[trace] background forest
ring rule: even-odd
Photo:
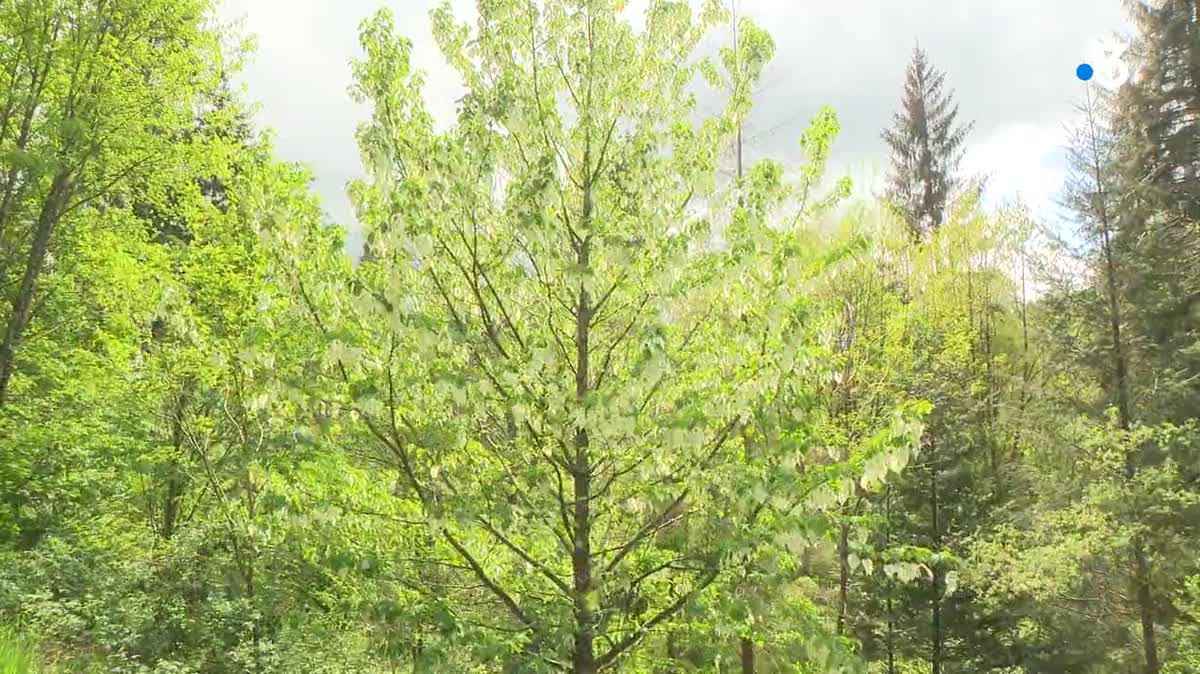
[[[1197,674],[1200,663],[1200,1],[1131,2],[1130,81],[1111,91],[1088,85],[1071,149],[1073,178],[1062,190],[1075,230],[1060,231],[1026,208],[984,206],[985,186],[957,170],[971,121],[960,119],[946,75],[916,49],[885,140],[893,153],[886,196],[871,198],[825,170],[841,129],[834,109],[822,109],[798,140],[806,163],[743,162],[741,129],[775,44],[766,32],[719,2],[650,1],[643,30],[631,28],[621,0],[479,0],[477,23],[461,24],[445,6],[431,16],[438,47],[466,84],[454,125],[440,130],[428,110],[409,42],[386,9],[363,21],[351,95],[372,113],[357,135],[368,178],[348,186],[367,243],[356,259],[346,252],[346,228],[325,222],[306,169],[279,160],[234,85],[249,43],[217,20],[210,0],[11,0],[0,11],[0,672],[440,672]],[[737,39],[713,52],[704,36],[733,22]],[[722,104],[702,115],[696,97]]]

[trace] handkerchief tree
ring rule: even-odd
[[[761,162],[731,186],[715,181],[718,157],[749,109],[749,89],[774,49],[767,34],[743,21],[737,54],[725,49],[715,63],[696,54],[705,32],[725,17],[714,1],[697,14],[684,2],[651,1],[641,30],[628,23],[621,0],[480,1],[477,31],[456,23],[446,7],[433,12],[436,40],[466,85],[454,126],[439,132],[423,101],[423,80],[386,10],[364,24],[354,94],[374,112],[359,136],[370,179],[351,188],[368,235],[368,259],[351,272],[332,250],[324,259],[304,251],[303,232],[281,215],[262,227],[277,251],[278,273],[328,344],[322,376],[306,385],[340,428],[363,428],[357,451],[386,467],[379,478],[395,482],[391,519],[412,523],[412,549],[396,554],[419,561],[402,582],[412,601],[396,610],[422,626],[410,647],[416,659],[442,664],[470,649],[472,660],[516,671],[645,671],[670,650],[661,646],[665,628],[683,621],[708,621],[729,602],[707,601],[765,547],[814,530],[813,501],[830,503],[887,474],[887,453],[908,450],[918,427],[903,416],[840,463],[812,459],[819,405],[808,384],[827,374],[822,309],[806,298],[816,276],[838,256],[823,254],[804,226],[845,192],[813,198],[836,126],[830,112],[818,117],[804,143],[811,163],[790,186],[777,162]],[[699,121],[693,91],[705,82],[732,93],[718,115]]]

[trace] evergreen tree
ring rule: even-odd
[[[1096,116],[1096,109],[1089,95],[1084,125],[1072,149],[1074,180],[1068,187],[1068,202],[1073,204],[1086,234],[1092,241],[1092,257],[1098,310],[1093,314],[1105,337],[1100,340],[1100,376],[1107,399],[1116,408],[1118,429],[1124,434],[1131,431],[1136,421],[1133,405],[1131,368],[1132,350],[1130,331],[1127,324],[1124,279],[1129,276],[1124,267],[1124,258],[1114,244],[1121,200],[1110,184],[1109,171],[1113,141]],[[1155,610],[1151,579],[1152,571],[1142,534],[1135,534],[1130,547],[1131,567],[1130,576],[1136,592],[1136,600],[1140,621],[1146,671],[1155,674],[1159,671],[1159,655],[1156,637]],[[1143,461],[1136,447],[1124,448],[1124,473],[1126,481],[1133,482]]]
[[[1151,4],[1138,0],[1130,0],[1130,10],[1137,32],[1132,54],[1136,61],[1135,76],[1120,96],[1120,115],[1129,143],[1125,153],[1126,171],[1134,173],[1149,190],[1142,197],[1153,198],[1164,208],[1174,209],[1195,219],[1200,210],[1200,0],[1164,0]]]
[[[917,238],[940,226],[944,220],[947,203],[958,184],[955,173],[963,153],[963,144],[974,123],[963,125],[958,124],[958,107],[953,98],[953,92],[944,89],[945,74],[931,64],[925,51],[917,45],[907,71],[901,110],[894,114],[894,126],[881,134],[892,153],[887,199],[900,211]]]
[[[1112,170],[1123,195],[1113,242],[1115,252],[1127,260],[1126,291],[1132,310],[1130,317],[1144,337],[1145,372],[1162,382],[1167,372],[1171,386],[1158,385],[1147,419],[1180,422],[1199,414],[1196,372],[1200,372],[1200,357],[1195,348],[1200,330],[1200,242],[1194,229],[1200,220],[1200,3],[1196,0],[1167,0],[1151,6],[1136,1],[1130,8],[1137,30],[1131,55],[1134,60],[1134,76],[1114,100],[1113,123],[1118,140]]]

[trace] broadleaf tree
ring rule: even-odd
[[[460,578],[426,597],[440,608],[438,631],[415,646],[423,654],[454,644],[510,671],[644,671],[675,656],[664,641],[668,628],[704,619],[707,591],[727,582],[741,558],[818,525],[820,504],[842,501],[882,453],[910,450],[919,432],[919,406],[902,408],[876,437],[837,463],[809,462],[820,403],[807,386],[827,365],[817,335],[825,318],[808,296],[816,278],[841,255],[811,245],[801,198],[775,162],[757,163],[730,192],[715,189],[716,156],[749,110],[748,86],[737,86],[719,115],[694,123],[696,82],[720,83],[720,68],[694,53],[704,33],[724,17],[715,1],[696,13],[684,2],[651,1],[642,31],[632,28],[621,1],[481,2],[476,31],[455,22],[447,6],[433,12],[434,37],[467,86],[453,127],[439,133],[423,101],[423,75],[411,66],[411,42],[398,36],[386,10],[363,24],[353,93],[374,112],[358,135],[371,179],[351,187],[369,239],[369,260],[352,271],[336,254],[303,260],[305,230],[281,214],[260,224],[277,254],[277,275],[290,279],[302,310],[327,341],[323,376],[308,392],[341,422],[361,429],[358,450],[382,466],[404,508],[414,514],[412,540],[420,560],[444,565]],[[769,37],[743,23],[749,54],[770,56]],[[762,67],[741,63],[727,78],[755,76]],[[826,114],[815,119],[814,134],[836,127]]]

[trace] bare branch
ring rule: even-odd
[[[618,642],[596,660],[597,671],[604,671],[614,664],[620,656],[638,643],[653,629],[660,624],[672,618],[691,600],[710,585],[716,579],[720,572],[720,563],[712,562],[709,571],[701,577],[693,588],[677,597],[675,601],[638,627],[628,636]]]
[[[497,582],[490,577],[476,559],[454,536],[448,529],[442,529],[442,536],[455,550],[471,569],[476,577],[492,594],[498,598],[515,618],[530,631],[536,633],[540,632],[535,622],[523,611],[510,594],[503,589]]]

